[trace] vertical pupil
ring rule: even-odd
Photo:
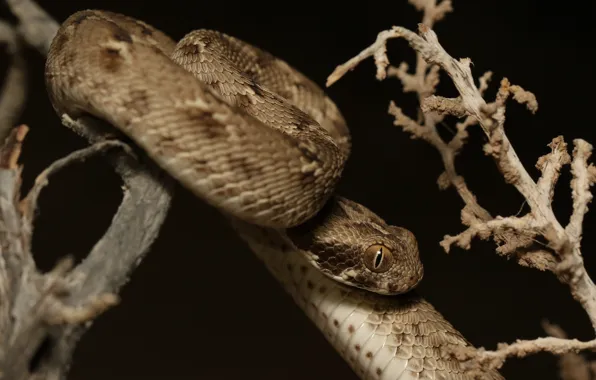
[[[379,248],[379,249],[376,254],[375,261],[374,266],[375,264],[375,268],[378,268],[380,265],[383,257],[383,253],[382,248]]]

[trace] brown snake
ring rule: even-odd
[[[177,43],[145,22],[111,12],[91,10],[74,13],[64,22],[53,41],[48,56],[45,75],[49,96],[57,113],[75,118],[91,115],[109,122],[141,148],[163,169],[202,199],[221,210],[244,240],[360,377],[364,379],[468,379],[457,360],[440,355],[443,347],[469,344],[432,306],[411,291],[421,280],[423,273],[415,237],[406,229],[389,225],[365,207],[336,195],[334,190],[350,152],[349,131],[338,109],[318,86],[284,62],[245,42],[215,31],[199,30],[190,33]],[[492,379],[502,378],[496,371],[485,374]]]

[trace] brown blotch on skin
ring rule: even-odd
[[[313,118],[301,110],[292,105],[291,107],[295,108],[297,112],[293,115],[296,119],[295,124],[294,122],[295,126],[298,130],[305,130],[310,126],[316,125],[317,123]]]
[[[360,351],[361,348],[359,344],[356,344],[354,348],[355,348],[356,351]]]
[[[310,162],[315,162],[320,163],[322,162],[316,153],[311,152],[311,150],[304,146],[298,144],[297,147],[300,151],[303,156]]]
[[[120,67],[122,63],[122,58],[119,50],[109,47],[104,49],[103,49],[101,54],[102,56],[103,65],[106,70],[110,72],[116,72]]]
[[[201,126],[202,133],[205,139],[214,141],[224,139],[228,137],[228,133],[226,129],[226,125],[219,120],[213,117],[213,113],[189,106],[181,110],[189,120],[195,121],[197,125]]]
[[[261,96],[261,97],[264,96],[264,92],[262,88],[253,80],[251,80],[249,84],[249,87],[254,91],[256,95]]]
[[[243,173],[246,177],[250,177],[260,172],[260,169],[256,163],[247,157],[241,157],[233,160],[233,165],[238,171]],[[263,236],[267,236],[265,231],[263,231],[265,235]]]
[[[314,284],[309,280],[307,282],[307,287],[308,289],[312,289],[314,288]]]
[[[139,26],[143,35],[150,36],[153,34],[153,31],[146,26],[141,23],[137,23]]]
[[[325,286],[321,286],[319,289],[319,291],[321,294],[325,293],[327,289],[326,288]]]
[[[123,29],[119,27],[115,29],[113,35],[114,38],[119,41],[128,43],[132,43],[133,41],[131,36],[128,32]]]
[[[376,373],[379,377],[382,373],[382,372],[381,368],[377,367],[376,372]]]
[[[338,327],[339,325],[339,323],[337,319],[334,319],[333,323],[335,327]]]
[[[105,49],[105,52],[110,55],[114,56],[118,56],[120,55],[120,51],[119,50],[114,48],[109,48],[109,47]]]
[[[372,352],[370,352],[370,351],[366,353],[366,358],[371,359],[373,355]]]
[[[209,166],[208,165],[208,161],[204,159],[193,157],[189,157],[189,161],[193,162],[192,163],[192,166],[195,170],[196,172],[205,173],[213,173],[213,169]]]
[[[243,70],[243,72],[249,79],[252,83],[258,83],[259,81],[259,73],[255,67],[248,67]]]
[[[288,271],[292,271],[293,267],[292,264],[287,264],[287,266],[286,266]]]
[[[151,45],[151,48],[155,53],[160,54],[166,54],[160,47],[155,45]]]
[[[300,267],[300,270],[302,274],[306,273],[307,269],[307,267],[303,265]]]
[[[213,38],[209,38],[211,37],[202,39],[202,42],[205,49],[210,47],[213,43]]]
[[[185,45],[179,48],[178,47],[178,51],[182,52],[183,55],[196,55],[202,52],[199,46],[200,45],[192,44],[188,44],[190,45]]]
[[[352,334],[355,332],[355,329],[353,325],[349,325],[348,328],[348,332]]]

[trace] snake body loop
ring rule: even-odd
[[[82,11],[66,20],[52,45],[46,65],[46,80],[52,102],[59,114],[66,113],[74,117],[84,113],[103,119],[116,126],[147,152],[150,157],[187,187],[212,205],[230,214],[259,225],[282,228],[298,225],[313,216],[331,196],[347,158],[347,150],[311,117],[288,100],[267,89],[234,66],[233,61],[216,50],[205,50],[218,41],[232,45],[231,40],[221,38],[217,39],[208,34],[190,33],[172,48],[173,42],[147,25],[136,26],[134,21],[117,14],[94,11]],[[329,105],[328,113],[319,118],[342,124],[343,120],[330,101],[324,101],[324,95],[307,91],[312,85],[303,78],[296,78],[296,84],[291,93],[298,104],[321,103]]]
[[[139,20],[107,11],[87,10],[74,13],[61,25],[48,54],[45,75],[49,97],[57,113],[75,118],[90,115],[105,120],[143,149],[150,158],[199,197],[221,210],[239,234],[362,379],[470,379],[455,359],[441,357],[441,348],[454,345],[465,346],[469,343],[426,302],[412,293],[396,297],[380,296],[407,293],[419,283],[423,274],[415,237],[406,229],[390,225],[367,208],[334,193],[350,151],[350,134],[343,118],[335,105],[316,84],[281,60],[254,46],[216,31],[202,30],[191,32],[177,43],[160,31]],[[498,373],[490,371],[486,373],[489,379],[501,379]]]

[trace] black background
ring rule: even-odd
[[[101,316],[78,346],[69,379],[230,379],[234,378],[285,379],[357,378],[215,211],[179,187],[169,216],[155,245],[122,293],[122,304]],[[370,58],[328,90],[349,123],[353,136],[353,151],[338,192],[367,206],[393,224],[405,226],[417,234],[426,272],[419,291],[475,345],[493,349],[497,343],[544,336],[539,322],[545,318],[562,326],[572,338],[591,339],[593,332],[584,312],[552,274],[524,268],[495,254],[493,243],[475,240],[470,251],[455,249],[447,256],[438,244],[444,235],[462,231],[459,213],[463,203],[452,189],[440,192],[435,182],[443,167],[435,149],[394,127],[387,110],[390,99],[414,116],[415,97],[403,94],[398,80],[376,81],[374,64]],[[537,179],[534,164],[552,138],[562,133],[568,143],[579,137],[596,144],[593,89],[595,85],[593,47],[595,7],[592,1],[565,2],[487,0],[454,2],[455,12],[434,27],[444,47],[455,57],[471,57],[476,77],[490,69],[495,73],[490,97],[503,76],[535,93],[541,107],[535,116],[510,101],[506,130],[527,170]],[[140,18],[178,39],[194,28],[215,28],[272,51],[322,85],[333,69],[372,43],[379,32],[397,24],[415,29],[422,16],[405,1],[337,3],[278,2],[274,3],[211,1],[41,1],[41,5],[60,22],[77,10],[100,7]],[[50,268],[57,258],[69,253],[82,258],[107,227],[120,199],[120,182],[101,157],[58,173],[43,193],[34,238],[33,251],[42,270]],[[31,126],[22,157],[26,190],[37,174],[51,162],[86,143],[61,126],[48,101],[43,84],[43,57],[28,51],[30,99],[21,121]],[[492,161],[482,153],[483,136],[477,126],[456,165],[483,206],[495,215],[517,214],[523,204],[522,197],[502,180]],[[557,379],[556,359],[548,353],[509,361],[501,371],[508,379]],[[583,250],[588,271],[595,274],[595,213],[586,215]],[[563,225],[570,215],[569,173],[565,172],[559,182],[554,208]],[[414,55],[403,40],[389,43],[390,58],[396,66],[402,59],[412,64]],[[443,75],[439,94],[453,96],[454,88]]]

